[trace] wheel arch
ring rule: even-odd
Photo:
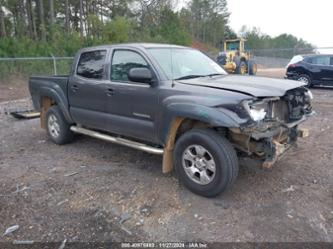
[[[162,170],[164,174],[172,172],[174,167],[173,162],[173,151],[177,140],[181,135],[190,130],[196,128],[204,128],[217,129],[221,130],[230,128],[239,127],[239,123],[222,113],[221,115],[225,118],[224,122],[217,122],[213,120],[196,118],[196,117],[183,116],[179,116],[173,117],[168,128],[165,139],[164,146],[163,162],[162,166]]]
[[[59,107],[64,117],[68,123],[73,123],[73,121],[70,115],[68,107],[68,102],[66,97],[63,93],[59,94],[58,91],[48,87],[41,87],[40,92],[39,106],[41,113],[41,127],[45,129],[45,123],[46,113],[51,106],[56,105]]]

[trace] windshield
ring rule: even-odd
[[[239,42],[227,42],[226,44],[226,48],[228,51],[239,50]]]
[[[156,60],[162,68],[166,74],[168,78],[173,80],[178,79],[195,77],[208,76],[223,74],[227,74],[218,64],[208,57],[199,51],[194,49],[186,48],[150,48],[149,50],[151,54]]]

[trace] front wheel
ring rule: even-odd
[[[246,74],[248,70],[247,65],[244,61],[242,61],[237,65],[236,72],[235,70],[236,74],[244,75]]]
[[[233,183],[237,177],[238,173],[238,159],[234,149],[227,139],[221,136],[213,130],[205,129],[194,129],[187,132],[177,140],[174,152],[174,162],[177,174],[181,181],[188,189],[197,194],[207,197],[214,197],[228,189]]]

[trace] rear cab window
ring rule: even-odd
[[[105,60],[107,52],[106,50],[97,50],[95,51],[83,52],[80,56],[80,58],[77,67],[77,75],[78,75],[85,78],[92,79],[102,79],[104,75],[104,70]]]

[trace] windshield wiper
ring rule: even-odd
[[[218,76],[226,75],[224,74],[219,73],[215,73],[213,74],[205,75],[205,77],[209,77]]]
[[[183,76],[179,78],[174,79],[176,80],[180,80],[193,79],[195,78],[206,77],[206,75],[185,75],[187,76]]]
[[[223,75],[225,74],[215,73],[214,74],[204,75],[188,75],[175,79],[176,80],[182,80],[191,79],[203,77],[210,77]]]

